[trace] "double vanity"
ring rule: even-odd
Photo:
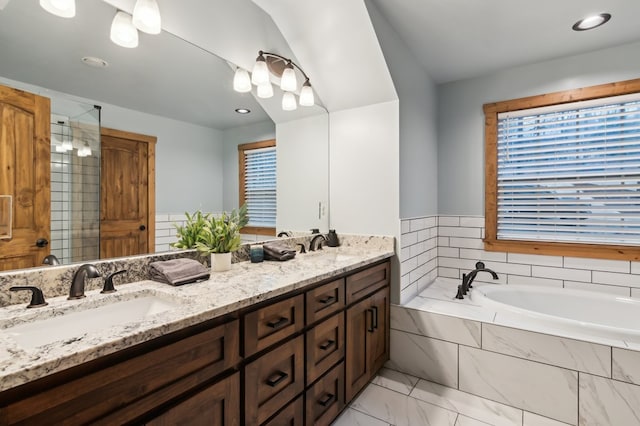
[[[64,296],[47,299],[49,306],[28,310],[25,305],[12,305],[0,309],[0,424],[178,424],[272,425],[281,424],[330,424],[350,400],[360,391],[389,357],[389,259],[394,253],[393,237],[356,237],[351,244],[299,256],[287,262],[235,263],[229,272],[211,274],[211,280],[177,287],[146,280],[119,286],[117,293],[103,294],[91,289],[83,300],[67,300]]]

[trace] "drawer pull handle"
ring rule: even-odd
[[[335,341],[330,339],[331,340],[328,340],[324,343],[318,346],[321,348],[319,349],[326,350],[330,347],[332,347],[335,343]]]
[[[331,394],[326,394],[322,399],[318,400],[318,403],[324,407],[328,406],[331,402],[332,403],[335,398],[335,395]]]
[[[319,299],[319,303],[326,305],[334,303],[338,300],[337,299],[335,296],[328,296],[322,299]]]
[[[279,383],[288,377],[288,374],[284,372],[280,371],[268,378],[266,382],[269,386],[274,387]]]
[[[289,319],[285,317],[281,317],[277,320],[268,322],[267,325],[272,328],[276,329],[280,328],[289,323]]]

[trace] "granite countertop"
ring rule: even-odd
[[[24,305],[16,305],[0,308],[0,392],[34,380],[175,331],[233,312],[251,305],[356,269],[390,257],[394,255],[394,239],[390,237],[373,237],[360,244],[335,248],[326,247],[321,251],[298,255],[293,259],[285,262],[235,263],[229,272],[212,272],[210,280],[176,287],[152,281],[143,281],[119,286],[117,293],[101,294],[96,290],[86,292],[87,297],[81,300],[67,300],[64,296],[47,299],[48,306],[35,309],[26,309]],[[73,335],[43,346],[29,348],[12,337],[10,328],[36,320],[78,311],[90,312],[97,307],[152,295],[157,300],[165,300],[168,305],[176,305],[163,312],[151,315],[144,319],[125,321],[120,324]]]

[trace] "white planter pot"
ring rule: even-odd
[[[218,272],[227,271],[231,269],[231,255],[230,251],[229,253],[211,253],[211,259],[212,269],[214,272]]]

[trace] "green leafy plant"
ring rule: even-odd
[[[185,227],[190,231],[185,239],[185,243],[191,244],[188,248],[194,248],[202,254],[219,253],[228,253],[238,250],[242,242],[240,238],[240,230],[246,225],[249,220],[247,213],[247,206],[243,205],[240,209],[231,211],[231,213],[224,212],[219,216],[215,216],[209,213],[200,215],[196,212],[193,216],[187,216],[188,221]]]
[[[204,213],[199,210],[190,215],[189,213],[185,213],[187,219],[184,225],[175,225],[179,240],[170,246],[181,249],[195,249],[199,241],[203,241],[205,225],[211,220],[211,213]]]

